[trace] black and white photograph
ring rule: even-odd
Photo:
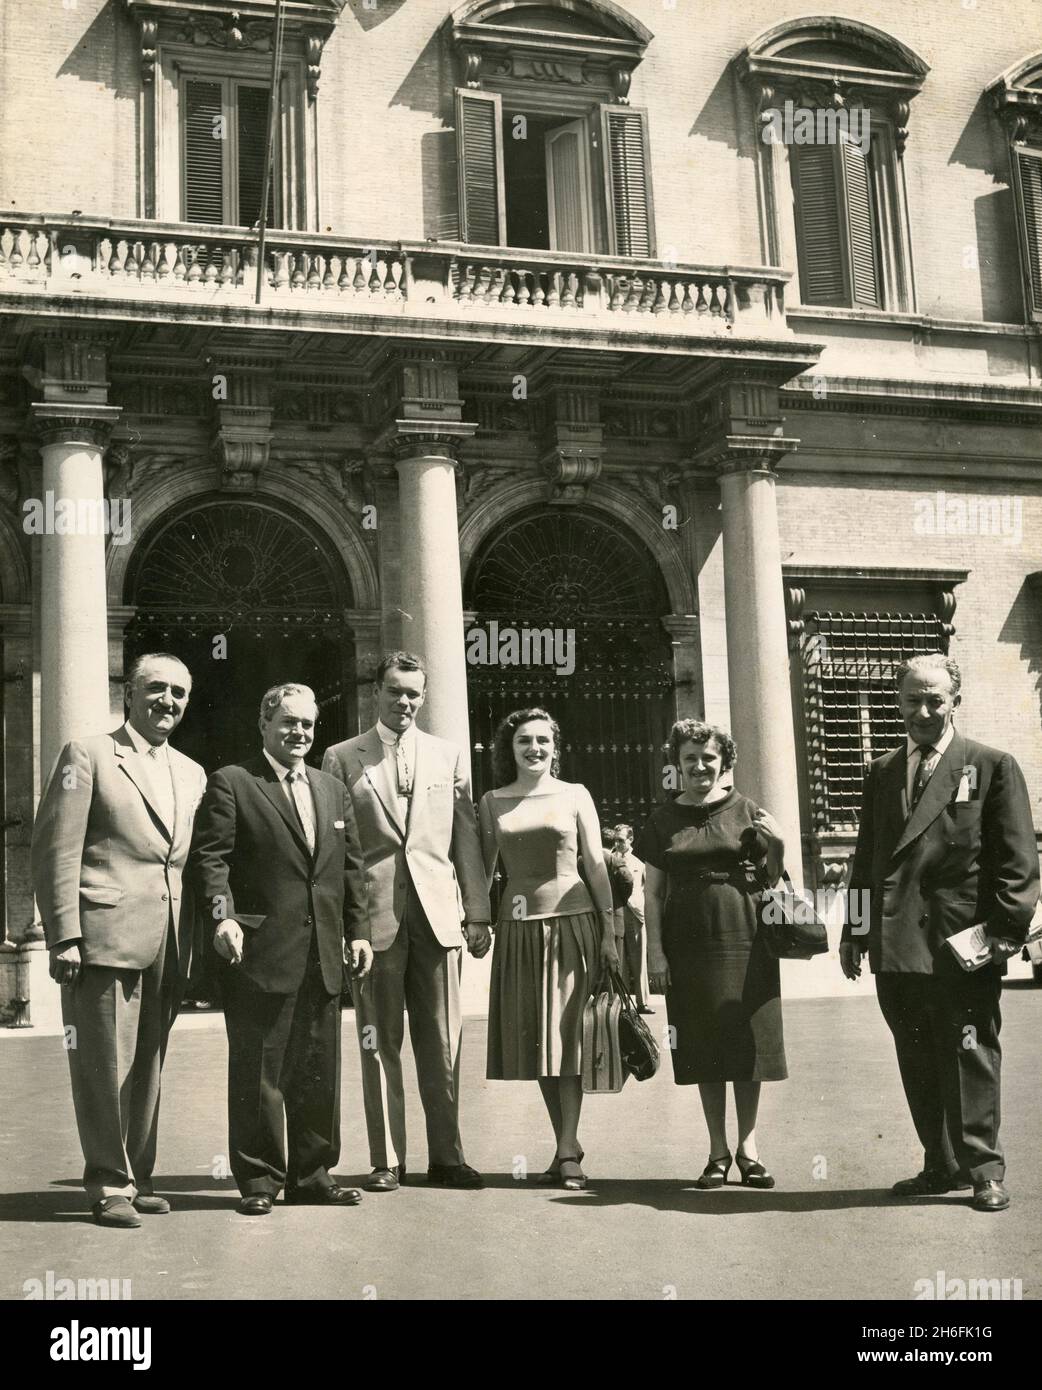
[[[717,1333],[720,1366],[805,1369],[808,1336],[822,1371],[891,1363],[1012,1365],[1034,1340],[1023,1307],[1042,1292],[1042,899],[1042,3],[1038,0],[838,0],[836,13],[773,0],[0,0],[0,1291],[34,1367],[265,1369],[264,1303],[331,1369],[351,1364],[317,1340],[323,1327],[370,1335],[342,1304],[696,1303]],[[214,1340],[186,1337],[179,1308]]]

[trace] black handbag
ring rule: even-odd
[[[788,873],[782,869],[782,887],[775,888],[765,885],[762,890],[759,909],[760,933],[769,952],[778,959],[808,959],[828,951],[827,928],[810,899],[796,891]]]
[[[621,1011],[619,1017],[619,1043],[623,1066],[638,1081],[649,1079],[657,1072],[660,1062],[660,1050],[648,1026],[640,1015],[617,970],[612,967],[609,974],[621,1001]]]

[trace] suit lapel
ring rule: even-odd
[[[285,789],[265,758],[263,765],[256,774],[259,787],[287,826],[304,855],[310,859],[310,852],[295,813],[289,804]]]
[[[406,830],[399,813],[397,795],[393,793],[387,769],[389,764],[384,755],[383,745],[377,732],[372,730],[366,742],[358,748],[359,761],[368,784],[379,801],[391,823],[404,838]]]
[[[965,759],[965,741],[956,733],[939,760],[917,804],[912,811],[894,848],[893,855],[898,854],[932,824],[955,793]]]
[[[324,840],[334,817],[333,793],[315,770],[309,767],[307,771],[308,783],[312,796],[315,819],[315,842],[314,859],[317,864],[323,846]]]
[[[152,798],[152,791],[142,773],[141,756],[129,739],[122,735],[122,728],[113,735],[114,751],[118,765],[142,797],[158,826],[172,843],[174,827],[167,825],[160,810]]]

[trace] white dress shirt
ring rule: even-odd
[[[391,790],[397,798],[398,808],[403,824],[407,823],[416,766],[416,731],[414,723],[400,735],[378,720],[376,728],[383,747],[385,773],[389,780]],[[398,772],[399,753],[404,761],[404,769],[409,789],[407,794],[402,793]]]
[[[906,800],[911,809],[912,792],[921,759],[920,747],[909,735],[907,743]],[[945,733],[932,745],[934,752],[925,760],[925,771],[927,775],[927,783],[932,776],[942,755],[947,749],[955,734],[954,726],[950,723]]]
[[[300,818],[309,847],[313,852],[316,840],[314,804],[304,762],[300,761],[292,768],[286,766],[270,755],[267,750],[263,749],[263,754],[276,774],[290,807]],[[298,801],[294,795],[294,788],[290,780],[291,774],[295,775],[303,771],[303,778],[298,784],[303,794]]]
[[[148,789],[152,803],[169,830],[173,832],[176,814],[176,798],[168,747],[165,741],[158,745],[151,744],[128,720],[123,728],[139,756],[138,771]]]

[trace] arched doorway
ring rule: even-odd
[[[672,646],[660,619],[671,611],[666,587],[654,559],[640,540],[624,529],[575,510],[559,509],[526,512],[485,542],[470,567],[465,588],[465,606],[474,612],[474,626],[501,633],[505,628],[574,631],[575,670],[567,675],[546,664],[471,664],[467,666],[476,795],[491,787],[491,736],[499,720],[513,708],[543,704],[561,724],[563,737],[562,777],[589,787],[604,824],[625,820],[640,823],[662,794],[663,747],[673,716]]]
[[[355,729],[354,643],[343,613],[353,603],[348,580],[334,554],[311,524],[279,504],[217,496],[199,500],[160,522],[142,539],[127,571],[126,602],[137,610],[125,634],[124,655],[126,666],[143,651],[168,650],[185,661],[193,675],[193,692],[187,713],[174,742],[209,771],[256,754],[259,748],[258,709],[262,692],[277,681],[296,680],[312,686],[319,700],[320,718],[315,744],[308,761],[317,765],[325,748]]]

